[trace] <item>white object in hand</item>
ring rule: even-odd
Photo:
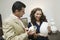
[[[32,31],[33,34],[36,30],[35,26],[31,26],[28,31]]]

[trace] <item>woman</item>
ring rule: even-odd
[[[41,27],[41,26],[43,22],[48,23],[46,17],[43,13],[41,8],[35,8],[31,11],[30,18],[31,18],[31,22],[28,24],[28,28],[30,28],[32,25],[32,23],[34,27],[35,25],[37,29],[36,28],[36,33],[32,34],[34,35],[29,35],[28,38],[32,40],[49,40],[48,37],[48,33],[52,32],[51,31],[49,26],[47,27],[48,31],[47,35],[46,36],[42,35],[38,35],[42,32],[40,32],[41,30],[40,31]],[[43,31],[45,31],[44,29]]]

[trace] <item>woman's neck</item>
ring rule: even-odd
[[[40,25],[40,21],[36,21],[37,24]]]

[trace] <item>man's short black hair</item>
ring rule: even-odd
[[[27,6],[25,4],[19,1],[17,1],[13,4],[12,9],[13,14],[17,9],[19,11],[23,8],[21,7],[25,8]]]

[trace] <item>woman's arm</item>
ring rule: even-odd
[[[48,33],[51,33],[51,28],[52,27],[48,26]]]
[[[47,27],[48,31],[48,35],[51,35],[52,33],[51,27],[48,23],[48,29]]]

